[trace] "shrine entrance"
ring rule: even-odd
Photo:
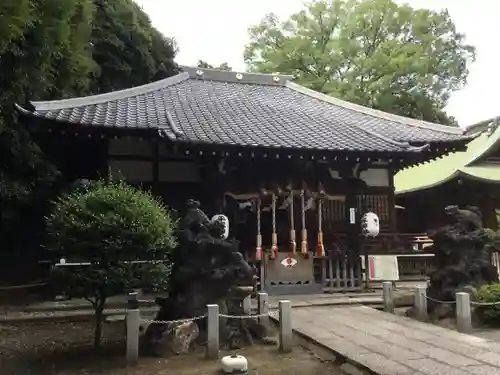
[[[238,210],[247,210],[248,215],[243,221],[244,234],[252,231],[248,226],[255,225],[255,239],[245,238],[255,244],[255,252],[251,249],[249,258],[254,260],[259,269],[260,289],[271,295],[317,294],[323,292],[325,288],[350,291],[362,289],[363,285],[360,253],[356,243],[349,242],[345,231],[346,223],[337,224],[335,230],[344,229],[343,233],[333,236],[331,229],[325,238],[322,227],[330,228],[334,220],[332,211],[345,210],[346,197],[342,195],[328,195],[320,184],[314,193],[303,184],[302,189],[296,190],[291,188],[266,190],[253,194],[235,194],[227,193],[226,197],[237,201]],[[359,229],[359,223],[353,217],[353,224]],[[350,252],[347,244],[351,243]],[[342,218],[347,216],[342,212]],[[353,234],[359,237],[359,232]]]
[[[311,257],[305,258],[301,256],[291,257],[289,253],[279,252],[274,260],[265,257],[263,260],[263,289],[270,295],[314,294],[323,293],[323,285],[315,280],[314,269],[314,258]]]
[[[348,250],[344,241],[324,247],[326,253],[322,256],[310,250],[308,258],[301,255],[295,256],[287,252],[280,251],[274,259],[263,257],[260,271],[262,284],[262,288],[270,295],[319,294],[325,291],[332,292],[361,291],[365,286],[363,259],[364,255],[357,249]]]

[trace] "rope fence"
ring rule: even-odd
[[[429,317],[428,312],[428,301],[440,304],[451,305],[456,305],[455,309],[457,326],[457,331],[464,333],[469,333],[472,329],[472,320],[471,307],[475,306],[479,307],[484,306],[493,306],[500,305],[500,302],[485,302],[471,301],[469,293],[463,292],[456,292],[454,301],[444,301],[432,298],[427,295],[427,286],[417,286],[414,293],[414,311],[417,319],[423,321],[428,321]],[[392,282],[383,282],[383,303],[385,312],[394,313],[394,301],[393,286]]]
[[[127,363],[131,365],[137,364],[139,357],[139,337],[141,324],[179,324],[207,319],[207,333],[206,356],[209,359],[215,359],[219,358],[219,349],[220,345],[219,336],[219,323],[221,318],[242,320],[245,319],[257,319],[261,325],[268,325],[270,316],[279,320],[279,347],[280,351],[285,352],[291,351],[292,347],[293,334],[291,320],[291,302],[288,300],[279,301],[279,308],[274,310],[269,309],[268,297],[267,293],[258,293],[257,303],[259,312],[251,315],[251,302],[250,298],[244,299],[243,304],[244,309],[249,314],[239,315],[232,315],[219,312],[219,305],[213,304],[207,305],[207,313],[199,316],[166,321],[160,320],[152,320],[142,318],[139,307],[138,293],[129,293],[128,305],[126,317],[127,335],[127,341],[126,355]]]

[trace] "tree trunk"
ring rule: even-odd
[[[95,310],[95,320],[94,343],[94,349],[98,350],[100,348],[101,344],[102,332],[103,314],[105,306],[106,299],[105,297],[101,297],[96,301]]]

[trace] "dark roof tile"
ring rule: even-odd
[[[460,129],[420,121],[390,114],[346,102],[308,89],[290,82],[289,77],[244,73],[225,72],[187,68],[185,72],[170,78],[139,87],[101,95],[57,101],[33,102],[35,116],[71,123],[105,127],[157,129],[173,140],[231,145],[330,150],[389,151],[419,151],[407,143],[425,143],[454,141],[467,139]]]

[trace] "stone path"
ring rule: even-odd
[[[93,315],[94,311],[87,302],[78,304],[76,300],[64,302],[46,302],[15,311],[6,311],[0,312],[0,322],[32,321],[37,320],[58,320],[66,318],[70,320],[84,320]],[[340,306],[358,304],[365,304],[373,306],[382,306],[382,296],[372,293],[352,295],[327,295],[329,294],[300,296],[301,295],[289,296],[269,296],[270,309],[278,309],[278,300],[291,300],[293,308],[298,308],[314,306]],[[104,316],[113,317],[109,320],[124,319],[126,312],[124,299],[121,303],[117,300],[113,300],[104,311]],[[143,314],[153,315],[159,309],[154,303],[146,302],[142,302],[140,307]],[[253,309],[257,312],[257,299],[252,300]],[[153,297],[148,298],[144,296],[144,301],[151,301]]]
[[[361,365],[379,375],[493,375],[500,375],[500,344],[483,338],[463,334],[443,328],[395,315],[381,312],[366,306],[346,306],[342,307],[305,307],[292,310],[292,324],[296,333],[343,357],[357,365]]]
[[[373,291],[369,292],[327,293],[310,295],[270,296],[270,302],[275,303],[281,299],[286,299],[290,300],[299,307],[304,306],[327,304],[332,301],[338,301],[350,299],[353,303],[356,299],[361,303],[376,303],[382,301],[382,285],[378,282],[372,282]],[[91,304],[85,300],[76,298],[74,299],[59,301],[48,301],[37,303],[33,303],[26,306],[12,307],[4,306],[11,311],[35,312],[50,311],[65,311],[91,309]],[[417,285],[422,285],[426,283],[415,281],[413,282],[398,282],[394,294],[396,299],[402,295],[408,295],[413,296],[413,292]],[[127,296],[123,295],[110,297],[107,302],[107,309],[118,309],[125,308]],[[138,297],[144,301],[139,304],[143,307],[155,307],[154,299],[157,295],[145,294]],[[0,306],[0,313],[1,311],[3,306]]]
[[[84,320],[93,314],[93,309],[89,302],[81,299],[72,299],[64,301],[49,301],[22,306],[0,306],[0,322],[6,322],[40,320],[58,320],[67,318],[71,320]],[[374,284],[375,290],[368,292],[358,292],[326,294],[278,296],[269,296],[270,307],[274,309],[278,307],[278,301],[286,299],[292,301],[292,307],[297,308],[316,306],[327,306],[361,304],[378,307],[382,307],[382,296],[381,285]],[[417,282],[402,284],[394,292],[396,306],[402,304],[407,307],[413,303],[413,290]],[[124,316],[126,307],[126,295],[112,297],[107,301],[105,313],[106,316]],[[140,295],[140,306],[142,311],[152,315],[158,309],[154,301],[155,295]]]

